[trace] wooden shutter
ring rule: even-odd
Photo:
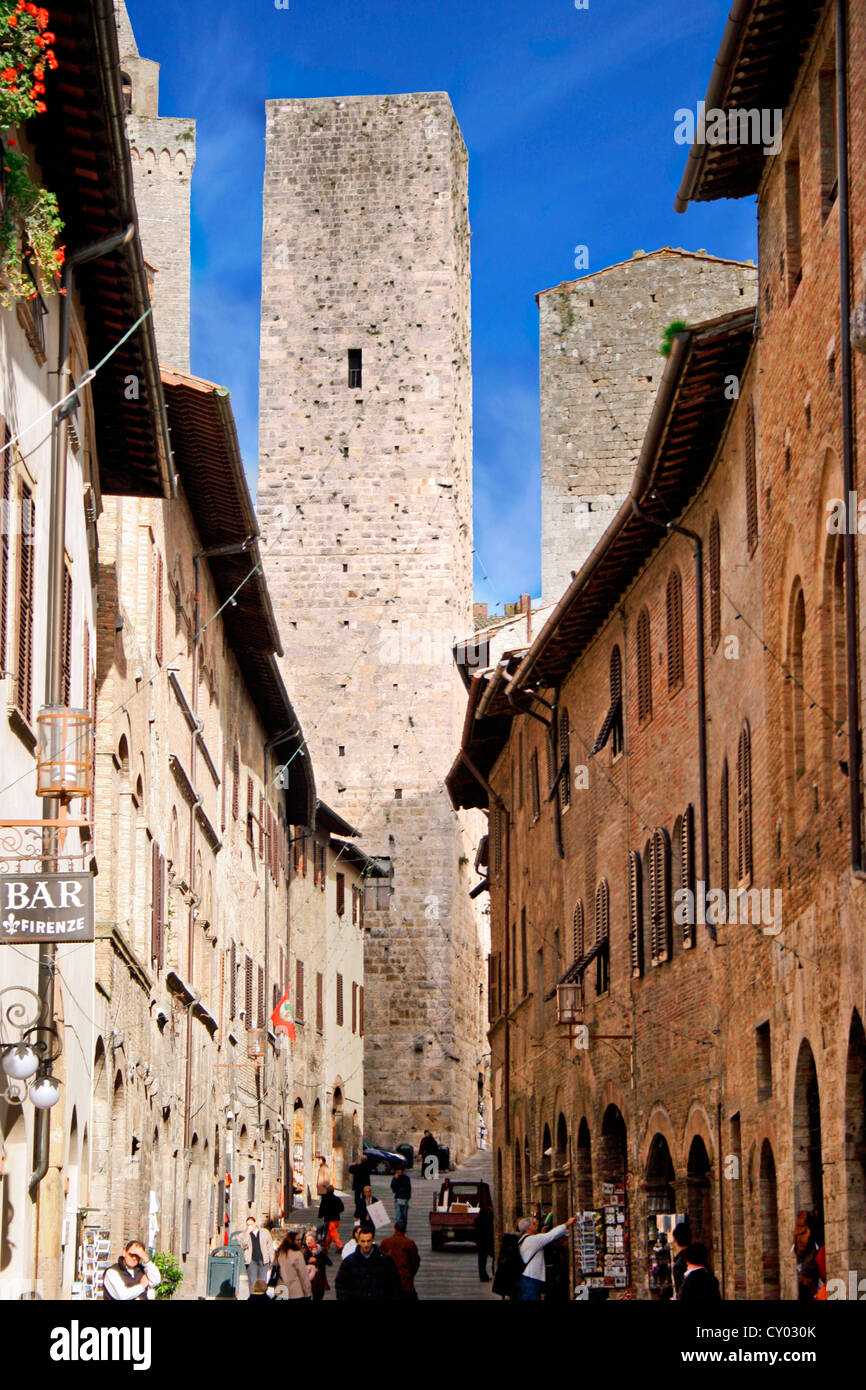
[[[573,962],[579,961],[585,953],[585,931],[584,908],[582,899],[578,899],[574,907],[572,927],[572,954]]]
[[[724,760],[720,784],[720,860],[719,887],[726,895],[729,891],[730,879],[730,838],[729,815],[729,775],[727,759]]]
[[[30,488],[22,482],[20,493],[19,518],[19,576],[18,595],[16,704],[28,723],[32,720],[33,651],[34,587],[35,559],[35,506]]]
[[[68,565],[64,564],[62,607],[61,675],[62,693],[62,702],[68,708],[71,704],[72,629],[72,580]]]
[[[563,709],[560,714],[559,729],[559,789],[560,803],[563,809],[570,805],[570,725],[568,711]]]
[[[245,1015],[245,1026],[248,1030],[253,1027],[253,962],[251,957],[247,954],[245,958],[244,1007]]]
[[[637,851],[632,851],[629,855],[628,865],[630,958],[633,978],[640,978],[643,973],[643,929],[642,875],[640,856]]]
[[[343,978],[341,973],[336,973],[336,1021],[338,1026],[342,1026],[344,1021],[343,998]]]
[[[321,972],[316,972],[316,1028],[321,1031],[324,1026],[323,983],[323,976]]]
[[[498,879],[502,872],[503,811],[501,807],[496,806],[493,811],[493,869],[494,877]]]
[[[359,1035],[364,1036],[364,987],[359,985]]]
[[[737,778],[738,810],[738,885],[742,886],[750,882],[752,872],[751,776],[750,731],[747,724],[741,731],[738,748]]]
[[[750,399],[746,414],[744,447],[745,467],[747,542],[750,555],[755,550],[758,538],[758,514],[756,456],[756,439],[754,402]]]
[[[352,982],[352,1015],[351,1030],[354,1035],[357,1030],[357,982]]]
[[[232,753],[232,815],[234,820],[237,820],[239,816],[239,750],[235,744]]]
[[[247,801],[246,824],[246,838],[248,843],[252,846],[254,842],[253,833],[253,799],[254,795],[252,778],[248,775],[247,780]]]
[[[160,953],[160,891],[161,887],[160,878],[160,856],[159,847],[156,841],[152,841],[151,847],[151,960],[153,964],[158,964]]]
[[[236,1018],[237,1008],[237,951],[236,944],[233,939],[230,943],[229,953],[229,1017],[232,1021]]]
[[[517,773],[518,809],[523,809],[524,787],[524,740],[523,731],[521,728],[518,733],[518,764]]]
[[[538,757],[537,750],[533,750],[530,760],[530,772],[531,790],[532,812],[533,818],[537,818],[540,814],[540,793],[539,778]]]
[[[684,677],[683,638],[682,582],[679,569],[675,567],[668,578],[666,600],[668,685],[669,691],[674,691],[682,686]]]
[[[14,468],[11,448],[5,447],[2,456],[2,534],[0,540],[2,547],[0,554],[0,674],[5,675],[7,671],[8,653],[8,625],[9,575],[11,559],[11,538],[14,529],[12,511]],[[12,437],[8,424],[3,420],[3,434],[4,444],[8,446]]]
[[[667,832],[662,829],[656,829],[651,840],[651,891],[650,895],[651,933],[651,952],[653,965],[669,960],[670,952],[670,844]]]
[[[264,969],[261,965],[257,967],[258,973],[257,983],[258,987],[257,992],[257,1020],[256,1027],[263,1030],[265,1026],[265,974]]]
[[[638,702],[638,720],[642,723],[650,719],[652,714],[651,630],[648,609],[642,608],[637,623],[637,680]]]
[[[304,966],[302,961],[296,959],[295,1016],[296,1020],[300,1022],[304,1022]]]
[[[720,641],[721,631],[721,594],[720,571],[720,525],[717,511],[712,517],[709,534],[709,592],[711,649],[715,649]]]
[[[162,665],[163,659],[163,616],[164,594],[164,568],[162,554],[157,550],[156,563],[155,605],[154,638],[154,653],[157,664]]]
[[[679,887],[692,895],[685,900],[691,903],[693,910],[688,914],[692,919],[683,923],[683,946],[688,949],[695,945],[696,939],[695,869],[694,864],[694,807],[689,803],[681,820],[679,852]]]
[[[341,916],[345,914],[345,875],[341,873],[336,873],[336,913]]]
[[[606,880],[602,879],[598,885],[596,894],[595,915],[595,942],[599,943],[607,939],[609,932],[609,888]]]
[[[260,792],[259,798],[258,833],[258,855],[260,862],[264,857],[264,840],[265,836],[264,821],[264,796]]]

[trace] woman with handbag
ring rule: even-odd
[[[277,1271],[276,1290],[275,1298],[280,1299],[312,1299],[312,1288],[300,1242],[298,1232],[293,1230],[287,1233],[276,1253],[274,1267]]]
[[[316,1233],[311,1230],[305,1234],[303,1253],[309,1271],[313,1301],[321,1301],[330,1287],[327,1277],[326,1266],[332,1263],[326,1249],[319,1244]]]

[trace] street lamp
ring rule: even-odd
[[[87,710],[51,704],[42,707],[37,715],[38,738],[37,761],[37,795],[43,797],[88,797],[91,790],[93,734],[91,716]]]
[[[61,1042],[56,1029],[42,1023],[44,1006],[37,993],[24,986],[10,986],[0,991],[0,1064],[7,1083],[0,1096],[7,1104],[22,1105],[27,1095],[37,1110],[49,1110],[60,1099],[60,1083],[51,1073],[51,1065],[60,1056]],[[16,1040],[6,1039],[4,1024],[19,1034]],[[22,995],[34,1000],[38,1006],[35,1013],[31,1013],[32,1007]],[[9,1005],[3,1002],[5,996],[14,996]]]
[[[582,982],[558,983],[556,992],[557,1004],[557,1024],[562,1025],[572,1026],[582,1021],[583,1011]]]

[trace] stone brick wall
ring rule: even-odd
[[[395,889],[383,937],[368,931],[365,1108],[367,1137],[387,1143],[415,1137],[427,1126],[462,1153],[475,1142],[477,1065],[485,1049],[476,1023],[480,954],[475,913],[457,884],[465,878],[466,833],[442,786],[462,719],[462,687],[451,657],[451,644],[471,632],[471,393],[469,347],[469,243],[466,152],[449,100],[441,93],[268,102],[264,207],[258,506],[266,545],[266,567],[286,651],[284,674],[308,738],[321,794],[362,832],[367,851],[392,858]],[[348,372],[361,353],[361,385]],[[417,1084],[407,1082],[423,1055]],[[396,958],[399,980],[389,979]]]
[[[666,247],[653,253],[635,252],[633,259],[538,294],[539,322],[542,474],[542,601],[555,602],[597,543],[628,491],[665,362],[658,352],[665,328],[673,321],[702,322],[755,301],[757,271],[752,265]]]

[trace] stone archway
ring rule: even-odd
[[[560,1112],[557,1122],[554,1152],[553,1189],[553,1201],[554,1223],[559,1224],[565,1221],[570,1214],[570,1197],[571,1175],[569,1164],[569,1139],[565,1116]]]
[[[515,1136],[513,1147],[513,1220],[515,1224],[520,1220],[524,1213],[522,1157],[519,1138]]]
[[[656,1221],[658,1217],[672,1218],[676,1215],[675,1171],[667,1138],[657,1130],[651,1141],[645,1170],[644,1187],[647,1232],[650,1294],[656,1297],[669,1297],[673,1285],[672,1256],[670,1241],[672,1220],[664,1223]]]
[[[777,1300],[781,1298],[777,1184],[775,1163],[771,1143],[765,1139],[761,1147],[759,1177],[759,1198],[762,1276],[762,1296],[764,1300]]]
[[[846,1065],[845,1092],[845,1159],[847,1215],[847,1268],[866,1272],[866,1036],[860,1016],[855,1009],[850,1027]]]
[[[823,1236],[824,1203],[823,1186],[822,1136],[820,1106],[820,1094],[814,1056],[809,1043],[805,1038],[801,1044],[796,1068],[793,1104],[793,1146],[794,1214],[804,1209],[812,1215],[812,1232],[821,1243]]]
[[[712,1188],[711,1162],[704,1140],[700,1135],[695,1135],[690,1146],[687,1164],[687,1212],[693,1241],[704,1243],[712,1259],[713,1245]]]
[[[304,1146],[305,1124],[303,1101],[299,1098],[295,1098],[293,1115],[292,1168],[292,1180],[293,1194],[304,1199],[305,1191]]]
[[[602,1122],[601,1145],[601,1159],[602,1181],[624,1186],[626,1181],[627,1167],[627,1131],[625,1121],[621,1112],[615,1104],[610,1104],[605,1111]]]
[[[575,1180],[575,1193],[578,1210],[590,1210],[594,1204],[591,1133],[585,1116],[579,1123],[576,1147],[574,1156],[576,1169]]]
[[[341,1087],[337,1085],[334,1089],[332,1105],[332,1156],[331,1165],[332,1181],[336,1187],[343,1188],[346,1174],[344,1132],[344,1118],[343,1111],[344,1099]]]

